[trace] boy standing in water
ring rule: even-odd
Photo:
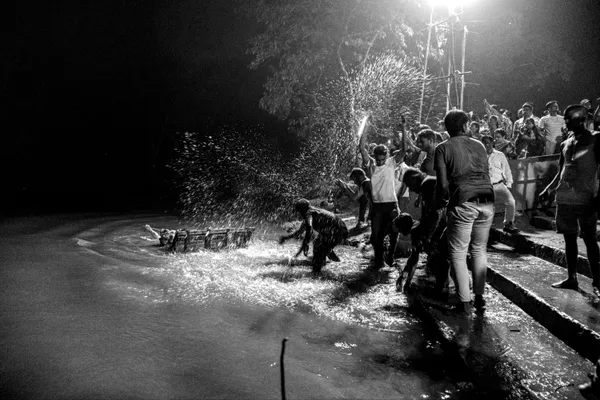
[[[309,243],[311,239],[313,229],[319,233],[314,242],[313,249],[313,258],[312,263],[313,269],[313,273],[319,273],[325,264],[327,258],[338,263],[340,260],[333,250],[335,246],[345,241],[348,236],[348,230],[345,224],[340,217],[326,210],[310,206],[310,203],[305,199],[300,199],[295,204],[295,210],[299,213],[303,220],[299,229],[291,234],[286,236],[281,236],[279,240],[279,244],[284,244],[286,240],[293,238],[298,238],[305,232],[302,244],[295,256],[296,258],[302,253],[307,256]]]

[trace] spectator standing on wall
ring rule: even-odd
[[[546,104],[546,108],[549,114],[542,117],[539,122],[539,127],[543,136],[545,137],[545,154],[547,155],[554,154],[557,143],[561,143],[563,132],[566,128],[564,117],[558,114],[559,106],[557,101],[551,101]]]
[[[467,132],[468,136],[469,136],[475,139],[480,140],[481,136],[480,127],[480,123],[476,121],[472,121],[469,126],[469,132]]]
[[[483,136],[482,141],[488,155],[489,173],[492,186],[494,191],[495,201],[495,207],[502,206],[505,208],[504,226],[504,231],[510,233],[517,233],[520,231],[515,225],[515,208],[516,206],[514,198],[510,190],[513,183],[512,175],[508,161],[505,155],[501,152],[494,149],[492,136]]]
[[[545,141],[538,128],[535,124],[534,118],[529,118],[525,123],[525,125],[517,138],[515,144],[515,152],[518,156],[518,158],[524,158],[544,155],[546,150],[545,147]]]
[[[514,122],[513,128],[513,132],[512,136],[513,138],[517,137],[525,123],[526,119],[533,118],[536,125],[539,125],[539,118],[533,115],[533,107],[532,103],[526,102],[519,111],[521,113],[522,111],[522,116],[520,116],[518,120]]]

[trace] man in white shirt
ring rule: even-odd
[[[501,152],[494,149],[494,142],[492,137],[488,135],[483,135],[482,141],[488,155],[488,159],[490,180],[494,189],[495,201],[495,206],[501,205],[505,207],[504,231],[510,233],[518,233],[519,229],[515,225],[515,201],[510,189],[513,183],[512,174],[506,156]]]
[[[392,226],[393,221],[398,215],[396,180],[396,168],[404,159],[406,152],[404,147],[409,145],[404,137],[405,133],[404,126],[405,121],[403,116],[398,124],[398,142],[404,142],[402,148],[390,155],[387,145],[379,144],[373,150],[373,157],[371,157],[366,149],[366,130],[361,134],[359,146],[364,164],[368,165],[367,169],[371,179],[372,195],[371,242],[375,253],[373,268],[378,269],[392,264],[394,260],[393,254],[397,243],[398,233],[393,231]],[[389,234],[390,251],[384,259],[384,237]]]
[[[546,140],[545,145],[545,154],[547,155],[554,154],[556,145],[562,141],[562,136],[563,132],[566,128],[565,122],[563,116],[558,115],[559,106],[557,101],[551,101],[546,104],[546,108],[550,114],[543,116],[540,120],[539,127]]]

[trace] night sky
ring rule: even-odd
[[[172,205],[173,193],[169,186],[170,176],[163,166],[172,155],[174,133],[178,131],[211,132],[224,123],[266,124],[266,129],[281,134],[286,128],[257,108],[265,72],[249,71],[245,40],[256,30],[254,25],[235,16],[228,2],[215,0],[97,1],[93,0],[59,1],[20,1],[4,14],[2,64],[2,118],[4,138],[0,153],[3,165],[3,199],[1,215],[52,211],[125,210],[152,207],[163,209]],[[530,0],[536,12],[528,12],[531,29],[548,29],[549,24],[556,26],[552,39],[567,43],[576,65],[574,79],[567,85],[550,87],[535,100],[543,105],[544,97],[570,102],[586,97],[594,101],[600,94],[600,81],[597,67],[600,62],[600,3],[596,0],[550,1]],[[521,98],[505,100],[505,107],[519,107]],[[506,6],[517,6],[524,2],[506,1]],[[489,0],[480,0],[482,10]]]

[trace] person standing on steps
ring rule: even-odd
[[[490,178],[494,192],[495,200],[495,206],[504,207],[505,211],[504,226],[503,231],[513,234],[521,232],[515,225],[516,205],[515,200],[510,190],[513,183],[512,175],[508,161],[504,153],[494,149],[493,144],[493,138],[488,135],[483,135],[482,141],[488,155],[489,171]]]
[[[450,139],[439,144],[435,150],[434,163],[437,179],[434,204],[436,209],[443,207],[447,199],[447,233],[448,253],[451,266],[455,273],[458,285],[457,290],[460,301],[454,309],[460,314],[470,313],[471,307],[471,295],[467,262],[467,254],[470,247],[473,261],[473,290],[475,294],[475,308],[479,311],[483,311],[485,307],[484,294],[487,270],[487,254],[486,249],[494,214],[494,193],[489,174],[488,156],[482,143],[467,136],[469,117],[463,110],[452,110],[447,113],[444,120]]]
[[[568,276],[565,280],[551,284],[554,288],[578,290],[577,265],[578,250],[577,237],[580,232],[586,246],[588,260],[593,278],[593,291],[596,296],[600,296],[600,261],[599,248],[596,239],[597,211],[597,202],[596,198],[598,181],[597,173],[600,162],[600,138],[586,129],[587,111],[586,107],[582,105],[572,105],[566,108],[564,115],[566,127],[569,132],[568,138],[560,144],[559,170],[557,174],[547,187],[540,193],[539,197],[542,202],[546,201],[550,193],[556,192],[556,229],[558,233],[562,233],[564,238]]]

